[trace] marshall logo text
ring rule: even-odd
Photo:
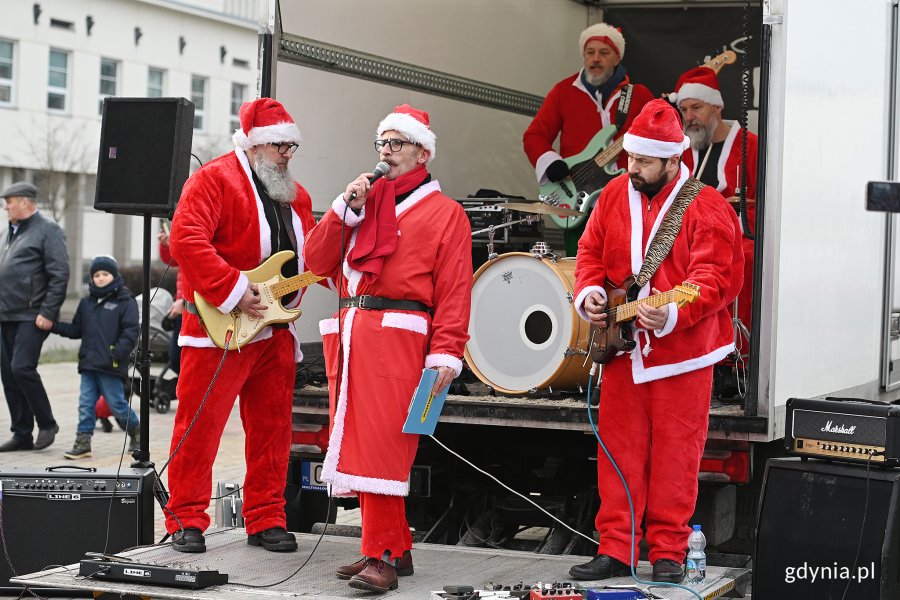
[[[850,435],[854,435],[856,427],[855,425],[848,427],[843,426],[845,425],[838,425],[840,426],[833,425],[833,421],[829,420],[826,424],[821,430],[822,432],[843,434]]]

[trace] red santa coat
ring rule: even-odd
[[[253,182],[249,163],[243,150],[237,148],[232,152],[218,157],[197,170],[186,182],[173,221],[170,240],[171,255],[178,261],[183,278],[184,297],[193,301],[195,290],[225,314],[236,306],[250,282],[241,271],[253,270],[272,254],[271,233],[258,192]],[[306,234],[315,224],[310,196],[298,182],[297,196],[292,205],[292,225],[298,248],[302,248]],[[180,346],[215,347],[196,314],[185,311],[179,341]],[[290,328],[295,341],[295,361],[302,360],[295,326],[291,323]],[[251,343],[270,338],[273,330],[266,326]],[[301,252],[297,257],[299,273],[306,271]],[[299,305],[302,292],[293,299],[291,306]]]
[[[610,124],[615,124],[621,95],[624,88],[630,81],[627,75],[604,105],[584,87],[580,71],[556,84],[546,97],[540,109],[523,135],[523,141],[525,152],[534,168],[539,184],[547,183],[545,173],[548,165],[555,161],[581,152],[599,131]],[[627,116],[623,129],[617,133],[616,138],[624,134],[644,105],[654,98],[647,86],[635,83]],[[618,164],[623,168],[627,166],[627,158],[624,152],[619,155]],[[559,135],[559,152],[554,151],[553,144]]]
[[[737,121],[732,121],[728,135],[724,141],[720,157],[716,169],[719,184],[716,189],[725,197],[738,196],[740,187],[741,151],[743,135],[740,125]],[[744,251],[744,283],[739,295],[739,318],[749,328],[751,323],[752,303],[752,290],[754,262],[754,240],[745,237],[742,242]],[[755,200],[757,196],[756,191],[758,148],[758,138],[754,133],[747,131],[747,157],[746,198]],[[685,164],[693,174],[696,165],[702,163],[703,157],[695,148],[688,148],[682,157]],[[755,202],[747,202],[747,220],[751,233],[755,230],[756,208]],[[706,169],[712,167],[707,164]]]
[[[347,209],[341,196],[308,236],[304,250],[307,265],[314,273],[341,280],[341,296],[368,295],[421,302],[432,308],[432,314],[418,311],[342,309],[337,317],[320,322],[329,381],[332,427],[322,478],[332,484],[332,494],[353,495],[356,491],[398,496],[408,495],[408,476],[417,450],[418,436],[401,433],[409,403],[424,368],[447,366],[460,374],[464,347],[467,341],[472,285],[471,232],[467,217],[459,204],[441,193],[437,180],[419,187],[396,207],[398,238],[395,251],[385,260],[382,272],[375,282],[368,283],[340,257],[342,217],[346,217],[346,245],[348,253],[356,241],[357,226],[366,218],[365,207],[359,216]],[[337,379],[339,352],[338,331],[344,339],[339,383]]]
[[[681,229],[670,252],[638,297],[647,297],[653,287],[665,292],[686,280],[701,287],[699,299],[680,308],[670,303],[668,320],[663,330],[650,332],[634,325],[637,344],[630,357],[634,384],[656,380],[713,365],[734,349],[732,329],[727,307],[737,294],[742,281],[743,259],[736,215],[719,193],[706,186],[685,211]],[[604,294],[603,285],[608,280],[619,286],[630,276],[639,272],[648,245],[689,174],[687,168],[682,165],[678,179],[662,206],[649,227],[645,225],[646,202],[641,194],[633,189],[626,173],[611,181],[604,189],[579,242],[575,290],[575,308],[587,320],[583,305],[586,297],[592,290]]]

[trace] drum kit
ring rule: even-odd
[[[540,202],[498,203],[501,209],[525,213],[525,217],[497,225],[473,232],[473,236],[487,233],[489,258],[474,274],[469,332],[470,338],[465,350],[465,359],[470,369],[485,384],[503,394],[522,395],[539,391],[581,390],[587,382],[591,363],[587,353],[590,325],[579,317],[574,307],[575,258],[557,258],[542,241],[537,243],[531,252],[510,252],[500,255],[493,253],[493,234],[498,229],[540,219],[540,215],[580,216],[579,211]]]

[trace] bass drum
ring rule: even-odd
[[[465,357],[468,365],[480,380],[500,392],[516,395],[547,388],[574,390],[587,385],[591,362],[586,355],[589,338],[589,324],[580,318],[573,307],[575,258],[565,258],[555,261],[525,253],[514,252],[501,255],[480,267],[474,276],[469,336]]]

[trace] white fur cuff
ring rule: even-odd
[[[591,321],[584,310],[584,306],[583,306],[587,296],[592,292],[598,292],[605,300],[607,297],[606,291],[603,287],[594,285],[596,286],[587,286],[577,295],[573,303],[576,311],[581,318],[586,321]]]
[[[356,227],[362,222],[365,217],[365,207],[362,208],[358,216],[343,200],[343,194],[339,194],[333,202],[332,209],[345,224],[351,227]]]
[[[462,363],[461,359],[455,357],[447,354],[430,354],[426,356],[425,363],[425,368],[444,367],[451,368],[454,372],[456,378],[460,375],[462,367]]]
[[[667,320],[663,328],[659,330],[654,330],[654,334],[658,338],[664,337],[673,331],[677,323],[678,317],[678,307],[676,303],[670,303],[666,305],[668,309],[668,315]]]
[[[562,160],[562,156],[557,152],[550,150],[541,155],[537,160],[535,164],[535,172],[539,185],[543,185],[547,183],[546,171],[549,165],[558,160]]]

